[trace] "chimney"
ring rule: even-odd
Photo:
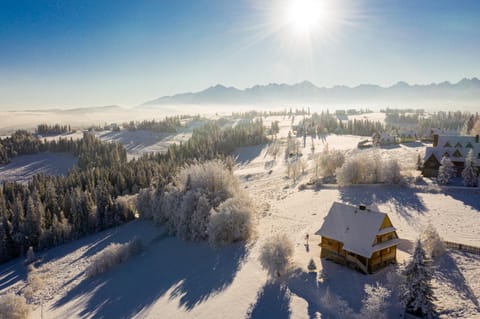
[[[438,144],[438,136],[439,138],[438,134],[434,134],[433,137],[433,147],[436,147]]]
[[[475,137],[475,142],[478,143],[479,143],[479,135],[478,133]]]
[[[360,210],[365,211],[366,209],[366,205],[362,204],[360,204],[359,207]]]

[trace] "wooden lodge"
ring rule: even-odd
[[[357,207],[336,202],[334,202],[327,215],[322,226],[316,234],[321,236],[321,257],[359,270],[365,273],[372,273],[388,265],[396,262],[396,252],[399,241],[396,231],[391,222],[387,214],[375,211],[372,211],[363,205]]]
[[[473,153],[473,158],[476,168],[480,167],[480,146],[479,135],[473,136],[443,135],[433,134],[433,143],[432,147],[427,147],[424,159],[424,163],[422,169],[423,176],[428,177],[436,177],[438,174],[438,170],[443,156],[449,157],[454,165],[457,175],[459,177],[464,167],[466,156],[471,149]]]

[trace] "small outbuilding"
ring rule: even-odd
[[[365,273],[372,273],[388,265],[396,262],[396,253],[397,247],[400,241],[394,228],[387,214],[371,210],[364,205],[353,206],[337,202],[334,202],[324,220],[323,226],[315,233],[321,236],[321,257],[359,270]]]

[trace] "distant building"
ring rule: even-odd
[[[372,143],[374,146],[383,145],[388,145],[393,144],[396,142],[395,137],[389,134],[384,132],[380,133],[381,132],[377,132],[372,135]]]
[[[360,270],[365,273],[372,273],[388,265],[396,262],[396,252],[399,241],[396,231],[391,222],[387,214],[376,211],[372,211],[363,205],[357,207],[336,202],[334,202],[324,220],[323,226],[315,233],[321,236],[321,257]]]
[[[417,141],[417,136],[415,131],[403,131],[398,134],[399,143],[403,143],[413,142]]]
[[[421,141],[424,142],[429,143],[433,143],[434,137],[436,135],[446,135],[457,136],[459,135],[458,132],[450,130],[437,128],[431,128],[428,132],[424,133],[420,138]]]
[[[432,147],[427,147],[426,149],[422,171],[423,176],[430,177],[437,177],[438,171],[442,157],[445,156],[449,157],[455,166],[458,175],[460,175],[464,167],[465,159],[470,149],[473,149],[474,160],[477,167],[480,167],[480,146],[479,135],[475,136],[443,135],[433,134],[433,143]]]

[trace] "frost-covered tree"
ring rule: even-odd
[[[245,241],[251,238],[254,232],[253,209],[247,199],[235,198],[230,198],[221,204],[218,209],[211,213],[210,220],[208,227],[208,236],[209,242],[213,245],[229,244],[239,241]]]
[[[387,159],[389,160],[383,161],[381,170],[382,172],[382,182],[383,182],[387,184],[399,184],[402,178],[400,171],[400,166],[396,160],[392,159]]]
[[[443,241],[440,237],[438,233],[432,224],[428,224],[427,226],[421,235],[420,239],[427,255],[434,259],[443,255],[446,251],[445,246]]]
[[[388,318],[386,311],[388,310],[388,303],[387,299],[391,296],[391,291],[383,286],[377,282],[375,285],[371,285],[367,284],[364,288],[366,295],[362,302],[363,303],[361,311],[361,318],[372,318],[381,319]]]
[[[237,178],[223,161],[208,161],[201,163],[193,163],[179,170],[172,183],[168,184],[164,187],[157,189],[153,187],[140,193],[137,202],[137,208],[143,218],[152,219],[157,223],[164,225],[170,233],[186,240],[208,240],[212,245],[230,243],[241,240],[248,240],[254,232],[254,221],[255,211],[250,199],[241,188]]]
[[[357,184],[362,182],[362,171],[363,171],[361,163],[357,159],[350,157],[345,162],[342,166],[336,169],[336,173],[337,183],[341,186],[347,186],[353,184]]]
[[[315,176],[316,178],[320,174],[324,176],[332,176],[337,168],[341,167],[345,161],[345,157],[343,152],[338,150],[330,150],[328,144],[326,144],[322,152],[317,157],[314,162],[314,166]]]
[[[446,185],[455,174],[455,170],[454,165],[448,156],[443,156],[440,165],[438,172],[437,180],[439,184]]]
[[[28,319],[30,309],[24,297],[16,295],[10,293],[5,295],[0,296],[0,318],[17,319]]]
[[[327,309],[331,312],[332,318],[345,319],[357,319],[357,315],[353,311],[347,302],[339,296],[334,294],[330,290],[328,286],[326,291],[320,299],[320,302],[323,307]]]
[[[280,145],[278,141],[275,141],[271,143],[267,149],[267,154],[273,157],[274,160],[276,160],[276,158],[280,150]]]
[[[267,239],[261,248],[260,257],[260,262],[263,268],[266,269],[271,277],[278,277],[287,272],[291,265],[294,249],[293,244],[286,234],[277,234]]]
[[[342,166],[336,169],[337,183],[341,186],[355,184],[386,183],[387,184],[397,184],[401,182],[402,178],[400,165],[396,159],[386,158],[377,151],[373,150],[371,151],[364,151],[351,154],[343,164]]]
[[[477,176],[475,165],[473,157],[473,151],[474,150],[470,149],[467,154],[466,158],[465,159],[465,165],[463,170],[462,171],[463,182],[465,186],[470,186],[474,187],[476,186],[478,177]]]
[[[400,299],[406,310],[409,313],[426,318],[434,318],[436,314],[434,304],[435,296],[434,298],[431,282],[433,275],[433,271],[420,240],[418,240],[416,244],[412,259],[406,266],[403,272],[405,280],[402,286],[401,286]]]

